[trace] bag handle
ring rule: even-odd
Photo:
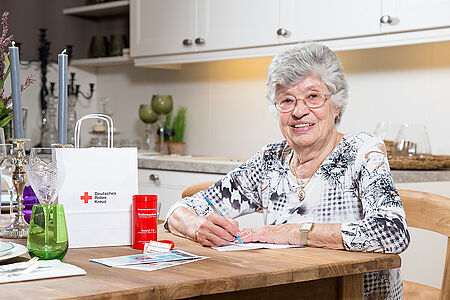
[[[109,148],[113,148],[113,135],[114,127],[112,118],[110,116],[103,114],[89,114],[80,118],[77,122],[75,126],[75,130],[74,134],[75,140],[75,148],[79,148],[80,146],[80,138],[81,124],[83,120],[90,119],[99,119],[104,120],[107,124],[107,147]]]

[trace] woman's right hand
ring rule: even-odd
[[[195,214],[186,208],[182,207],[177,207],[170,216],[167,221],[169,230],[174,234],[185,237],[187,237],[205,246],[222,246],[234,241],[239,232],[239,225],[237,221],[227,218],[225,218],[213,213],[208,214],[206,217],[202,217]]]
[[[212,246],[214,247],[226,245],[236,240],[235,236],[237,236],[239,232],[239,226],[238,222],[232,219],[226,218],[213,213],[209,213],[203,220],[203,222],[200,222],[197,227],[194,234],[194,241],[198,242],[204,246]]]

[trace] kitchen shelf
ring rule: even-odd
[[[95,58],[77,59],[71,60],[71,61],[70,65],[76,67],[102,67],[109,66],[126,65],[130,65],[132,64],[132,60],[129,55],[125,55],[123,56],[107,57]]]
[[[63,14],[67,15],[71,15],[85,17],[99,17],[115,15],[120,14],[127,14],[129,11],[129,6],[130,0],[122,0],[120,1],[116,1],[104,3],[68,8],[63,10]]]

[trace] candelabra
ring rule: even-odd
[[[90,89],[88,94],[83,93],[80,89],[80,85],[75,83],[75,73],[71,71],[71,77],[69,81],[68,88],[68,108],[67,135],[68,139],[66,143],[74,145],[75,141],[74,140],[74,133],[75,127],[77,120],[76,110],[76,106],[79,95],[80,95],[87,100],[91,99],[93,95],[94,89],[94,83],[89,83]],[[55,89],[51,88],[51,96],[57,98],[54,94],[54,90]],[[54,85],[54,83],[51,83],[52,88]]]
[[[25,150],[25,143],[30,139],[20,138],[15,138],[10,140],[12,141],[13,147],[14,154],[11,156],[6,156],[0,160],[0,164],[9,157],[11,157],[15,166],[12,176],[13,185],[16,191],[16,200],[18,204],[18,211],[15,217],[14,222],[2,230],[0,234],[3,238],[26,238],[28,235],[29,224],[25,221],[23,211],[24,206],[23,203],[23,193],[26,181],[26,173],[23,167],[26,165],[27,161]]]

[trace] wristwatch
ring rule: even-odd
[[[303,223],[300,229],[300,246],[307,246],[308,236],[309,231],[313,228],[313,223],[311,222],[307,222]]]

